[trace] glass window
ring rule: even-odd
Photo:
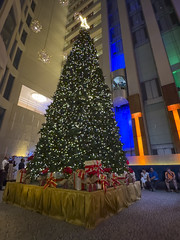
[[[162,95],[160,89],[158,80],[157,78],[155,79],[149,80],[142,83],[141,83],[143,98],[143,100],[148,100],[160,97]]]
[[[6,69],[2,78],[0,82],[0,92],[2,88],[6,79],[8,71],[8,70],[7,66]]]
[[[28,14],[26,21],[27,26],[30,27],[31,21],[32,21],[32,17]]]
[[[10,53],[10,57],[12,60],[12,57],[16,48],[17,44],[17,40],[15,40],[11,49]]]
[[[140,5],[139,0],[132,0],[127,3],[128,10],[129,12],[133,12],[139,9]]]
[[[0,107],[0,129],[3,121],[4,115],[6,110],[4,108]]]
[[[142,44],[148,39],[148,37],[147,33],[146,28],[142,28],[140,29],[135,32],[134,32],[132,36],[133,36],[133,41],[135,46]]]
[[[11,40],[12,35],[13,35],[16,24],[14,14],[13,8],[12,7],[7,18],[4,25],[2,30],[1,33],[4,43],[6,47],[7,49]]]
[[[5,0],[0,0],[0,10],[2,8],[4,1]]]
[[[19,63],[21,58],[22,52],[20,48],[18,46],[17,51],[13,62],[13,66],[17,69],[18,69]]]
[[[144,20],[143,16],[141,12],[139,12],[135,14],[130,18],[130,20],[132,27],[136,27],[141,25],[145,22],[142,21]]]
[[[25,1],[26,0],[20,0],[21,8],[23,8]]]
[[[32,11],[34,12],[35,10],[36,5],[34,1],[32,1],[31,6]]]
[[[20,34],[23,24],[23,22],[21,20],[19,27],[18,31],[19,31]]]
[[[21,36],[21,40],[23,44],[25,44],[27,36],[27,33],[24,29]]]
[[[8,100],[9,100],[9,99],[11,92],[15,77],[10,74],[8,80],[5,91],[3,97]]]

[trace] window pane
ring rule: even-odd
[[[7,66],[6,69],[2,78],[0,82],[0,92],[2,88],[6,79],[8,71],[8,70]]]
[[[1,107],[0,108],[0,129],[3,121],[3,120],[5,112],[5,109]]]
[[[17,47],[17,50],[16,55],[14,59],[13,66],[17,69],[18,69],[19,63],[21,58],[22,52],[19,47],[18,49]]]
[[[35,9],[36,5],[34,1],[32,1],[31,8],[34,13]]]
[[[27,33],[24,29],[23,32],[21,36],[21,40],[24,45],[27,37]]]
[[[27,26],[29,27],[31,23],[32,19],[32,18],[28,13],[28,16],[26,20]]]
[[[3,97],[8,100],[9,100],[9,99],[11,92],[15,77],[10,74],[8,80],[5,91]]]
[[[5,0],[0,0],[0,10],[2,8],[4,1]]]
[[[26,0],[20,0],[21,8],[23,8],[25,1]]]
[[[11,49],[10,54],[10,56],[11,60],[14,53],[15,49],[17,45],[17,40],[15,40]]]
[[[11,38],[13,34],[15,27],[16,24],[14,14],[13,9],[12,7],[7,18],[4,25],[2,30],[1,33],[4,43],[6,47],[7,49],[11,40]]]

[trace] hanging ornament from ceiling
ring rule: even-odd
[[[51,57],[47,52],[45,49],[43,49],[39,51],[38,54],[38,59],[44,63],[50,63],[50,59]]]
[[[59,3],[64,6],[68,6],[69,2],[69,0],[59,0]]]
[[[30,26],[31,30],[35,33],[39,33],[42,29],[42,26],[38,20],[33,20]]]
[[[41,49],[38,53],[38,59],[44,63],[50,63],[50,59],[51,57],[47,52],[46,48],[47,42],[48,37],[51,24],[52,20],[53,12],[55,1],[56,0],[53,0],[52,8],[50,14],[50,21],[49,21],[47,33],[43,49]]]

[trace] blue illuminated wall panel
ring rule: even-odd
[[[119,131],[121,138],[120,138],[122,143],[124,144],[123,146],[123,150],[128,151],[132,149],[134,149],[134,142],[133,137],[132,124],[131,115],[130,111],[129,104],[125,105],[123,105],[119,107],[115,107],[115,117],[117,124],[118,128],[119,126]]]
[[[109,30],[110,48],[110,52],[111,68],[111,72],[112,72],[116,70],[125,68],[125,61],[124,57],[122,40],[121,31],[120,25],[118,8],[117,4],[117,0],[107,0],[108,10],[108,18]]]

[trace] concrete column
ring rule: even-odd
[[[162,87],[162,90],[165,103],[167,107],[169,120],[170,124],[173,142],[176,153],[180,153],[180,104],[179,97],[177,91],[177,89],[175,83],[171,83]]]
[[[133,44],[131,36],[131,31],[129,25],[128,15],[126,7],[126,3],[125,0],[119,0],[118,3],[118,7],[121,29],[122,36],[123,42],[123,46],[125,58],[127,78],[129,94],[129,99],[128,97],[130,107],[131,115],[132,113],[133,134],[134,138],[135,150],[136,155],[145,155],[149,153],[150,152],[150,148],[146,125],[145,126],[145,121],[143,109],[143,105],[141,95],[140,85],[138,75],[135,57]],[[141,144],[143,148],[143,151],[140,150],[141,147],[138,145]],[[142,139],[139,142],[138,139]]]
[[[176,121],[179,117],[179,108],[176,109],[176,119],[174,117],[174,112],[170,110],[169,106],[176,105],[174,106],[179,106],[179,99],[177,90],[171,70],[170,66],[166,52],[158,25],[156,19],[151,2],[150,0],[140,0],[141,2],[143,12],[146,23],[147,29],[148,31],[155,62],[157,67],[157,71],[159,76],[160,81],[164,100],[167,107],[170,126],[171,128],[171,132],[175,149],[178,154],[180,151],[180,144],[179,131],[177,126],[177,122],[180,123],[178,120]],[[178,1],[174,1],[174,3],[176,2],[178,7]]]
[[[162,86],[169,84],[174,82],[174,80],[171,70],[166,52],[159,29],[156,19],[151,2],[150,0],[140,0],[145,19],[149,37],[150,42],[154,57],[155,62],[157,67],[157,70],[159,77],[161,85]]]
[[[101,9],[102,33],[102,40],[103,52],[102,65],[102,69],[105,77],[106,83],[110,88],[111,90],[112,86],[110,70],[110,52],[109,39],[109,35],[108,18],[107,5],[107,1],[101,1]]]

